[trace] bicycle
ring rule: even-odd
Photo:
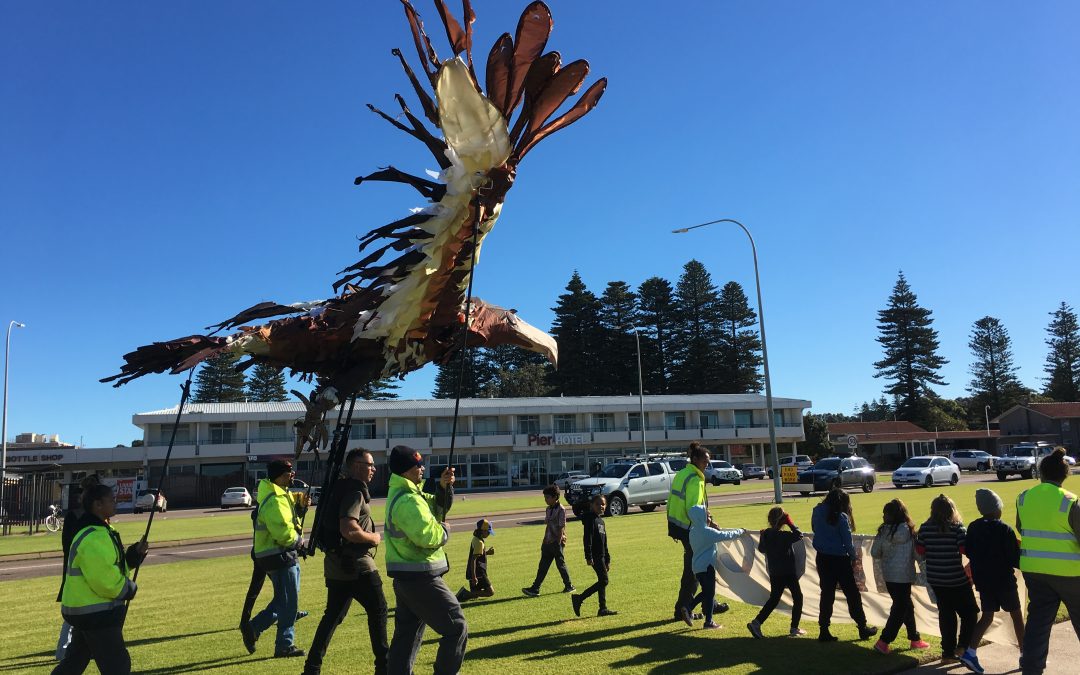
[[[63,514],[59,508],[55,504],[50,504],[49,507],[50,512],[45,518],[44,522],[46,529],[50,532],[57,532],[62,529],[64,521]]]

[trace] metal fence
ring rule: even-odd
[[[62,486],[60,480],[40,473],[26,473],[15,477],[10,476],[5,479],[4,499],[0,507],[0,535],[19,534],[32,534],[42,530],[46,516],[50,514],[49,505],[60,503]]]

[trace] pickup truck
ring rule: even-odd
[[[566,502],[572,509],[574,514],[579,517],[588,510],[590,501],[597,495],[603,495],[607,502],[606,515],[617,516],[625,514],[630,506],[640,507],[642,511],[650,512],[667,502],[674,472],[665,460],[628,458],[614,461],[603,468],[596,476],[579,480],[568,486],[564,493]]]
[[[1006,450],[1003,456],[995,460],[994,465],[998,480],[1003,481],[1013,474],[1018,474],[1024,479],[1037,478],[1039,473],[1039,462],[1053,451],[1056,446],[1043,442],[1038,443],[1020,443]],[[1075,460],[1067,456],[1066,461],[1070,466],[1075,465]]]

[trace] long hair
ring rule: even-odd
[[[822,502],[828,507],[827,522],[832,525],[837,525],[841,513],[847,514],[851,530],[854,532],[855,524],[849,495],[845,491],[840,488],[832,488]]]
[[[945,494],[941,494],[931,502],[930,516],[928,522],[937,527],[939,532],[946,532],[953,526],[962,523],[961,515],[952,499]]]
[[[770,509],[767,515],[767,519],[770,527],[778,529],[783,517],[785,514],[784,508],[777,506]]]
[[[893,499],[885,504],[883,508],[883,522],[879,529],[879,534],[888,529],[888,534],[890,538],[894,537],[897,530],[900,524],[906,524],[910,532],[915,533],[915,527],[908,510],[905,504],[899,499]]]

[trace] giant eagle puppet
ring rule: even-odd
[[[563,65],[558,51],[544,51],[553,24],[549,8],[542,2],[531,2],[520,17],[515,35],[501,34],[488,54],[482,89],[472,59],[472,22],[476,19],[469,0],[463,0],[464,23],[459,23],[441,0],[434,0],[454,56],[440,61],[410,0],[401,0],[423,71],[434,92],[433,98],[397,48],[391,53],[398,58],[427,119],[442,131],[443,139],[434,135],[397,94],[401,115],[393,117],[370,105],[371,110],[427,146],[442,170],[432,180],[388,167],[354,181],[394,181],[412,186],[431,203],[407,217],[371,231],[360,240],[360,251],[370,253],[343,271],[333,286],[336,296],[325,300],[287,305],[264,301],[210,328],[237,331],[227,336],[197,335],[146,345],[126,355],[120,373],[101,380],[118,386],[149,373],[182,372],[228,349],[250,357],[242,365],[269,364],[315,380],[315,388],[305,400],[306,414],[297,424],[297,454],[306,447],[316,451],[326,442],[325,413],[372,381],[393,376],[400,377],[430,362],[447,362],[466,342],[470,347],[511,344],[546,355],[553,363],[558,360],[555,340],[509,311],[474,298],[464,332],[466,293],[481,243],[494,226],[522,158],[543,138],[581,118],[596,106],[606,87],[606,78],[594,82],[563,115],[550,119],[582,87],[590,67],[583,59]],[[382,263],[384,254],[397,257]],[[273,319],[257,326],[254,321]]]

